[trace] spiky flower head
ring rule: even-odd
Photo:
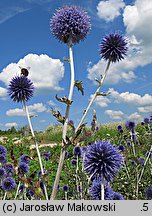
[[[152,187],[147,187],[149,188],[146,188],[145,197],[146,195],[147,200],[152,200]]]
[[[111,182],[115,176],[119,172],[121,165],[122,161],[122,157],[118,149],[117,149],[108,141],[102,141],[100,140],[95,142],[90,146],[88,146],[84,161],[84,171],[86,171],[87,172],[89,176],[94,176],[99,175],[97,176],[103,177],[109,182]]]
[[[104,60],[108,60],[112,62],[116,62],[122,60],[127,53],[128,48],[127,43],[127,41],[121,34],[117,33],[110,33],[109,35],[105,36],[105,37],[101,43],[100,46],[100,52],[101,56]]]
[[[6,155],[7,151],[7,150],[4,146],[0,145],[0,156],[1,154]]]
[[[16,184],[13,178],[9,177],[5,178],[2,182],[2,189],[6,191],[11,191],[15,189],[16,185]]]
[[[72,164],[70,165],[76,166],[77,164],[77,160],[76,159],[72,159],[70,163]]]
[[[0,163],[4,164],[5,163],[7,162],[6,156],[4,154],[0,154]]]
[[[87,12],[82,9],[81,7],[77,6],[65,6],[61,8],[57,9],[53,16],[50,23],[51,27],[51,31],[54,36],[60,41],[64,43],[69,43],[76,44],[80,42],[80,40],[84,40],[91,27],[90,21],[90,17],[88,16]]]
[[[5,177],[6,173],[4,168],[0,167],[0,179],[3,179]]]
[[[64,185],[62,189],[64,193],[65,192],[68,192],[69,188],[68,185]]]
[[[16,102],[18,103],[20,102],[27,101],[33,96],[34,90],[34,86],[32,81],[25,76],[20,76],[16,75],[18,76],[13,77],[8,87],[8,93],[11,99]]]
[[[90,193],[91,197],[95,200],[101,200],[101,181],[98,177],[96,180],[96,177],[93,181],[92,185],[90,189]],[[113,189],[109,186],[108,185],[104,185],[104,199],[107,200],[112,200],[113,198],[114,193]]]
[[[134,131],[136,127],[136,126],[135,122],[129,121],[127,121],[125,125],[127,130],[129,130]]]
[[[5,169],[6,175],[8,177],[13,176],[13,175],[15,171],[12,165],[13,164],[6,164],[2,167]]]
[[[24,154],[20,156],[20,162],[25,162],[23,163],[29,164],[30,163],[30,159],[28,155]]]
[[[73,154],[76,156],[81,157],[82,153],[81,147],[79,146],[75,146],[73,150]]]
[[[25,162],[21,162],[19,165],[19,172],[24,175],[24,174],[28,173],[29,169],[29,167]]]

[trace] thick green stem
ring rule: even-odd
[[[53,190],[51,196],[51,200],[54,200],[56,196],[58,184],[59,184],[60,177],[64,161],[66,150],[66,137],[68,125],[69,116],[70,106],[72,105],[68,104],[67,104],[65,116],[65,122],[63,127],[62,140],[62,147],[61,151],[60,156],[58,167],[54,184]],[[71,73],[71,82],[70,86],[69,97],[68,96],[69,101],[72,101],[73,92],[75,83],[74,76],[74,66],[73,57],[72,46],[70,43],[69,48],[70,63]]]

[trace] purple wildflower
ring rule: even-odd
[[[147,199],[148,200],[152,200],[152,187],[148,187],[146,190],[145,195]]]
[[[65,6],[63,7],[58,9],[54,15],[53,16],[50,23],[51,25],[51,31],[54,36],[60,41],[64,43],[68,43],[71,42],[74,44],[76,44],[80,42],[80,40],[84,40],[91,27],[90,21],[90,17],[87,14],[81,7],[77,6]]]
[[[16,185],[16,184],[13,178],[8,177],[6,178],[2,181],[2,189],[6,191],[11,191],[15,189]]]
[[[125,38],[121,35],[118,33],[111,33],[105,37],[100,45],[100,53],[103,59],[108,60],[112,62],[116,62],[122,60],[127,53],[128,48],[127,46],[127,42]]]
[[[29,79],[25,76],[16,76],[12,78],[8,87],[8,93],[11,99],[16,102],[18,103],[23,101],[27,101],[33,96],[34,90],[34,86],[31,80]]]
[[[6,175],[5,169],[1,167],[0,168],[0,179],[3,179]]]
[[[75,148],[74,146],[73,153],[74,155],[80,157],[81,157],[82,153],[81,147],[80,146],[76,146]]]
[[[7,151],[7,150],[4,146],[0,145],[0,155],[5,155],[6,157]]]
[[[6,164],[2,167],[4,168],[6,172],[6,176],[10,177],[11,175],[12,177],[15,171],[12,165],[13,164]]]
[[[5,163],[7,162],[6,155],[2,154],[0,154],[0,163],[4,164]]]
[[[64,185],[62,189],[64,193],[65,192],[68,192],[69,188],[68,185]]]
[[[98,175],[101,177],[104,177],[108,182],[110,181],[111,182],[116,174],[118,174],[119,171],[121,166],[122,161],[122,157],[118,150],[108,141],[101,141],[101,140],[94,142],[90,147],[89,145],[85,156],[84,163],[84,170],[87,171],[87,172],[89,176]]]
[[[123,196],[119,193],[118,192],[114,192],[113,199],[114,200],[124,200]]]
[[[21,162],[25,162],[23,163],[29,164],[30,163],[30,159],[28,155],[24,154],[22,156],[21,154],[20,161]]]
[[[29,167],[25,162],[21,162],[19,165],[19,169],[20,173],[24,175],[24,174],[28,173],[29,169]]]

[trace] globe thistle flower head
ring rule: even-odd
[[[6,155],[7,154],[7,150],[4,146],[0,145],[0,155]]]
[[[92,185],[90,189],[90,193],[91,197],[95,200],[101,200],[101,179],[97,178],[96,177],[93,181]],[[113,189],[109,186],[108,185],[104,185],[104,199],[107,200],[112,200],[113,198],[114,193]]]
[[[14,176],[13,175],[15,171],[12,165],[13,164],[6,164],[2,167],[5,169],[6,175],[8,177]]]
[[[64,43],[69,43],[76,44],[85,39],[91,27],[90,20],[90,18],[87,13],[81,7],[77,6],[65,6],[63,7],[58,9],[54,15],[53,16],[50,23],[51,27],[51,31],[55,38]]]
[[[101,56],[104,60],[108,60],[112,62],[116,62],[122,60],[127,53],[128,48],[127,43],[127,41],[121,34],[117,33],[110,33],[109,35],[105,36],[105,37],[101,43],[100,46],[100,52]]]
[[[26,194],[29,198],[30,197],[34,196],[34,192],[28,188],[26,190]]]
[[[89,176],[97,175],[101,177],[102,177],[109,182],[111,182],[113,179],[118,173],[120,169],[122,161],[122,157],[118,150],[108,141],[101,141],[101,140],[94,142],[90,147],[89,145],[85,156],[84,163],[84,171],[86,171],[87,172]]]
[[[134,131],[136,127],[136,126],[135,122],[129,121],[127,121],[125,125],[127,130],[131,130]]]
[[[6,191],[11,191],[15,189],[16,185],[16,184],[13,178],[9,177],[5,178],[2,182],[2,189]]]
[[[114,192],[113,199],[114,200],[124,200],[124,198],[120,193],[116,192]]]
[[[64,193],[65,192],[68,192],[69,188],[68,185],[64,185],[62,189]]]
[[[150,122],[149,118],[144,118],[144,122],[145,124],[149,124]]]
[[[27,173],[28,173],[29,169],[29,167],[25,162],[21,162],[19,165],[19,172],[23,175]]]
[[[42,171],[38,171],[38,177],[41,177],[42,175]]]
[[[0,168],[0,179],[3,179],[6,175],[5,169],[1,167]]]
[[[73,153],[74,155],[80,157],[81,157],[82,153],[81,147],[80,146],[76,146],[75,148],[74,146]]]
[[[143,166],[145,162],[144,158],[140,157],[138,160],[141,165]]]
[[[0,163],[4,164],[5,163],[7,162],[6,156],[4,154],[0,154]]]
[[[45,152],[44,154],[43,152],[43,157],[45,161],[49,161],[50,159],[50,152]]]
[[[152,200],[152,187],[148,187],[146,190],[145,195],[147,199],[148,200]]]
[[[131,146],[131,142],[127,142],[127,146],[130,147]]]
[[[145,124],[145,122],[141,122],[141,125],[144,126]]]
[[[8,93],[11,99],[16,102],[18,103],[20,102],[27,101],[33,96],[34,90],[34,86],[31,80],[29,79],[25,76],[20,76],[16,75],[18,76],[13,77],[8,87]]]
[[[132,167],[133,165],[134,167],[136,163],[133,159],[131,162]]]
[[[20,162],[25,162],[23,163],[29,164],[30,163],[30,159],[28,155],[24,154],[20,156]]]
[[[20,193],[23,193],[24,191],[24,185],[20,185],[19,190]]]
[[[119,125],[117,127],[118,130],[121,130],[123,128],[121,127],[123,126]]]
[[[72,166],[76,166],[77,164],[77,160],[76,159],[72,159],[74,160],[70,160],[72,161],[70,162]]]
[[[124,150],[125,152],[125,147],[123,145],[119,145],[118,148],[119,150],[123,152]]]

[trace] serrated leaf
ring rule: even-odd
[[[56,99],[59,101],[64,103],[68,105],[71,105],[73,101],[71,101],[65,96],[61,98],[59,98],[56,94]]]
[[[103,92],[99,93],[98,91],[97,96],[106,96],[110,94],[112,92],[106,92],[108,93]]]
[[[80,81],[76,80],[75,83],[76,88],[77,86],[78,91],[81,91],[82,95],[84,95],[84,88],[82,86],[82,81]]]
[[[52,109],[51,108],[51,112],[54,117],[58,119],[58,122],[62,123],[64,125],[65,120],[65,116],[64,118],[58,110],[57,112]]]

